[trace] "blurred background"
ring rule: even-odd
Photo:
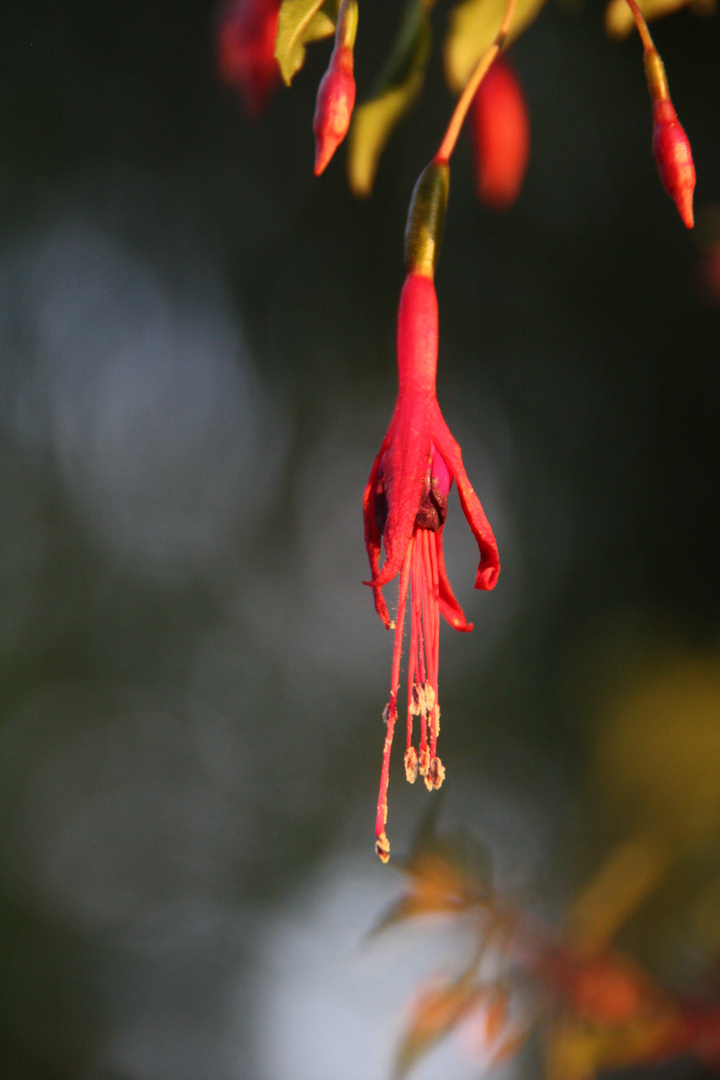
[[[0,15],[0,1072],[4,1080],[376,1080],[388,1077],[406,998],[454,942],[407,933],[363,946],[363,937],[401,885],[400,871],[377,863],[372,838],[393,641],[373,612],[362,535],[361,494],[395,402],[394,336],[405,216],[414,181],[436,148],[453,106],[435,49],[424,94],[382,157],[373,198],[358,203],[347,190],[344,147],[321,178],[312,178],[314,97],[331,45],[317,43],[290,91],[279,85],[260,120],[248,120],[239,96],[216,76],[217,7],[206,0],[4,1]],[[453,160],[450,202],[437,284],[440,308],[439,400],[498,539],[504,572],[493,594],[473,592],[477,553],[455,496],[445,532],[449,575],[475,633],[441,633],[442,755],[448,774],[439,812],[440,827],[466,826],[492,850],[498,884],[558,927],[571,899],[620,844],[641,834],[671,848],[625,940],[657,979],[714,997],[720,930],[720,519],[719,331],[720,327],[720,28],[684,9],[652,27],[697,164],[696,230],[689,234],[660,184],[650,149],[651,113],[636,34],[619,43],[604,35],[601,6],[551,2],[511,51],[531,117],[531,160],[519,202],[506,214],[488,212],[476,199],[469,140],[463,137]],[[396,4],[364,3],[356,49],[358,101],[369,93],[399,19]],[[405,784],[395,755],[388,827],[394,857],[406,853],[431,796]],[[417,1067],[422,1078],[481,1076],[482,1059],[451,1039]],[[444,34],[449,4],[433,12],[437,47]],[[532,1055],[505,1068],[537,1076]]]

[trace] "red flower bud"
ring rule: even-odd
[[[279,70],[275,54],[275,44],[277,35],[280,0],[236,0],[226,5],[221,14],[217,32],[217,62],[219,76],[226,84],[238,88],[243,97],[247,113],[254,118],[260,115],[270,94],[278,81]]]
[[[356,88],[353,73],[353,52],[351,48],[341,45],[333,50],[329,66],[319,85],[313,124],[316,146],[314,172],[317,177],[323,172],[348,131],[355,99]]]
[[[523,93],[516,76],[505,60],[497,58],[476,92],[471,111],[471,126],[475,150],[476,180],[478,195],[483,203],[497,209],[505,209],[515,203],[526,171],[529,153],[530,125]]]
[[[663,185],[675,203],[682,219],[687,228],[692,228],[694,224],[693,211],[693,195],[696,177],[690,144],[683,128],[678,120],[672,102],[668,99],[654,101],[653,106],[654,129],[653,134],[653,151]]]

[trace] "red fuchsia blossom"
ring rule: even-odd
[[[353,49],[357,29],[358,11],[356,0],[344,0],[338,16],[335,44],[328,67],[319,85],[313,124],[316,145],[314,171],[316,177],[324,171],[348,131],[355,100],[356,88],[353,71],[354,64]]]
[[[218,73],[226,84],[239,89],[249,116],[256,118],[262,113],[268,98],[279,80],[279,69],[275,55],[280,4],[281,0],[233,0],[223,8],[219,21],[216,38]]]
[[[447,497],[454,479],[457,483],[461,506],[479,546],[480,560],[475,586],[481,590],[495,587],[500,567],[495,537],[465,470],[460,448],[444,421],[436,397],[438,307],[432,274],[445,204],[438,217],[437,203],[447,197],[447,165],[432,164],[418,182],[410,215],[408,273],[401,295],[397,331],[398,395],[393,416],[370,473],[363,500],[365,538],[376,611],[386,627],[395,630],[390,698],[383,717],[387,725],[376,822],[376,851],[384,862],[389,858],[389,843],[385,832],[390,755],[397,709],[404,622],[409,592],[411,629],[408,667],[407,745],[405,755],[406,777],[412,783],[420,773],[429,789],[441,787],[445,769],[437,753],[440,713],[438,694],[438,662],[440,614],[458,631],[472,630],[452,590],[445,568],[442,535],[447,513]],[[393,624],[381,589],[399,574],[398,616]],[[418,751],[412,746],[413,718],[419,716],[420,738]],[[379,568],[382,542],[385,547],[385,562]]]
[[[474,147],[476,182],[478,196],[483,203],[497,209],[506,209],[516,201],[525,175],[529,156],[530,136],[530,124],[523,93],[514,71],[502,57],[498,57],[479,86],[471,106],[470,121]]]

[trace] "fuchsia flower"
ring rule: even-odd
[[[232,0],[225,5],[221,14],[217,31],[217,56],[218,72],[224,83],[238,88],[242,94],[248,115],[255,118],[261,114],[268,98],[279,80],[279,67],[274,53],[278,29],[280,0]]]
[[[404,621],[409,589],[411,593],[411,633],[408,663],[408,691],[406,777],[413,783],[419,771],[429,789],[440,788],[445,773],[437,751],[440,711],[438,696],[438,653],[440,613],[455,630],[470,631],[473,625],[468,623],[448,581],[443,554],[442,534],[447,512],[447,498],[454,478],[457,483],[461,505],[479,546],[480,560],[475,586],[481,590],[495,587],[500,567],[494,535],[463,465],[461,450],[444,421],[436,397],[438,311],[434,282],[427,273],[411,268],[402,291],[398,318],[397,341],[399,388],[394,414],[370,474],[363,502],[366,547],[369,559],[376,610],[386,627],[395,629],[390,698],[384,715],[387,725],[376,825],[376,849],[383,862],[389,858],[389,845],[385,831],[390,752],[396,718]],[[399,574],[399,592],[396,624],[391,622],[381,588]],[[418,752],[412,745],[413,717],[420,717],[420,739]],[[381,540],[387,557],[380,569]]]

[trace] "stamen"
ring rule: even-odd
[[[418,758],[415,749],[410,745],[406,751],[404,759],[406,778],[409,783],[415,783],[418,775]]]
[[[436,790],[440,788],[445,777],[445,770],[439,757],[434,756],[431,761],[425,780],[426,787],[430,790]]]

